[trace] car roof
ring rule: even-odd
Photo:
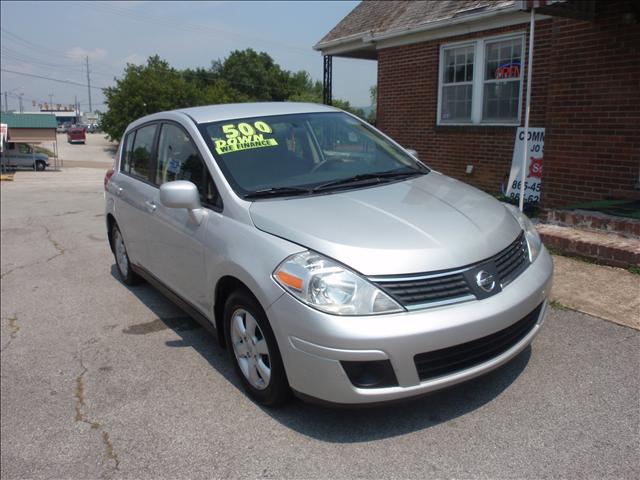
[[[309,103],[287,102],[254,102],[252,103],[239,103],[212,105],[173,110],[168,112],[161,112],[144,117],[134,122],[137,125],[146,121],[162,119],[163,114],[172,113],[181,113],[188,116],[197,123],[207,123],[231,119],[303,113],[332,112],[342,111],[334,107],[324,105]]]

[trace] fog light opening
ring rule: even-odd
[[[349,379],[354,386],[358,388],[380,388],[398,386],[398,382],[391,364],[390,360],[381,360],[377,361],[363,361],[359,362],[351,361],[341,361],[342,366]]]

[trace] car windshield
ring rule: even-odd
[[[289,196],[352,188],[397,180],[428,173],[428,169],[365,123],[345,113],[331,112],[258,117],[202,124],[200,129],[218,164],[236,192],[246,198],[258,198],[262,196]]]

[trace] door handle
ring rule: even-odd
[[[145,205],[148,212],[150,213],[154,213],[157,207],[155,203],[152,201],[145,201]]]

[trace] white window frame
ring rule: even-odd
[[[438,82],[437,115],[437,126],[519,126],[521,122],[525,64],[525,32],[521,31],[512,33],[471,40],[441,44],[439,55]],[[515,39],[521,39],[521,69],[517,120],[512,122],[501,122],[483,121],[482,117],[483,111],[483,97],[486,65],[485,61],[486,43]],[[471,118],[470,122],[462,122],[458,121],[452,122],[442,120],[441,116],[445,50],[452,48],[470,46],[474,46],[474,68],[473,72]]]

